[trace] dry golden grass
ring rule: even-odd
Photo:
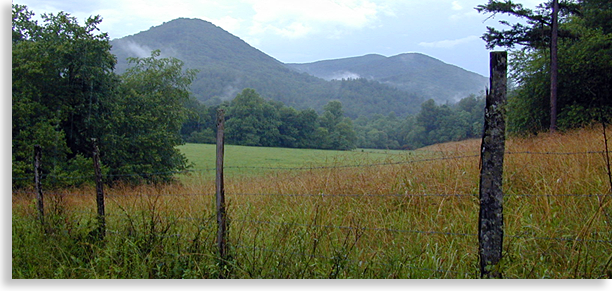
[[[425,155],[407,156],[405,162],[374,166],[346,167],[363,161],[338,160],[335,167],[316,169],[272,172],[262,175],[233,177],[226,180],[230,238],[234,262],[233,276],[241,278],[474,278],[478,277],[478,245],[477,236],[480,139],[431,146],[420,151],[435,153],[430,160],[424,160]],[[600,152],[604,150],[601,130],[597,127],[558,134],[543,134],[527,138],[512,137],[507,140],[504,174],[505,202],[504,206],[505,234],[502,272],[506,278],[602,278],[611,275],[612,208],[609,195],[611,190],[603,156]],[[137,187],[117,186],[106,190],[110,229],[125,231],[138,229],[138,225],[154,221],[159,229],[190,234],[198,230],[205,233],[201,239],[212,245],[214,241],[214,180],[192,177],[187,184]],[[63,190],[61,204],[64,211],[95,213],[93,188]],[[32,207],[20,207],[31,203],[31,196],[13,194],[13,209],[33,215]]]

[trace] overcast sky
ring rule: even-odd
[[[207,20],[242,39],[252,46],[284,63],[301,63],[322,60],[358,56],[373,53],[389,56],[409,52],[420,52],[488,77],[488,52],[480,37],[486,30],[486,26],[497,26],[499,18],[486,20],[488,16],[477,13],[474,8],[488,0],[410,0],[396,1],[374,0],[72,0],[14,0],[13,3],[25,5],[37,15],[64,11],[78,18],[81,23],[90,15],[100,15],[104,18],[100,28],[113,39],[135,34],[179,17],[196,18]],[[524,0],[519,2],[532,9],[544,0]]]

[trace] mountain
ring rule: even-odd
[[[407,53],[389,57],[373,54],[365,56],[315,62],[303,64],[286,64],[290,67],[300,72],[304,72],[314,76],[328,80],[347,78],[363,78],[389,85],[404,91],[414,93],[427,99],[433,99],[441,103],[448,101],[457,101],[471,94],[476,94],[483,90],[488,83],[488,78],[453,65],[447,64],[439,60],[420,53]]]
[[[192,94],[205,104],[214,105],[231,99],[245,88],[252,88],[265,98],[282,102],[297,109],[312,108],[319,111],[331,100],[341,100],[346,115],[353,118],[363,115],[387,114],[393,111],[399,116],[416,113],[427,95],[418,93],[431,86],[426,79],[414,77],[412,81],[403,79],[410,77],[406,74],[385,72],[392,69],[400,71],[401,65],[393,64],[395,56],[390,58],[376,55],[307,64],[302,65],[323,68],[329,65],[328,71],[340,71],[336,68],[349,68],[356,73],[367,77],[367,79],[326,80],[304,69],[298,69],[299,65],[295,64],[287,65],[254,48],[239,38],[207,21],[197,19],[179,18],[151,28],[140,33],[111,41],[112,51],[117,57],[116,71],[121,74],[128,66],[126,59],[130,57],[149,57],[152,50],[159,49],[162,57],[174,57],[183,61],[186,68],[200,70],[191,86]],[[449,96],[460,95],[464,91],[449,89]],[[384,63],[384,67],[363,69]],[[420,70],[426,72],[424,65]],[[414,83],[412,87],[405,85]],[[408,88],[416,88],[413,92]]]
[[[207,101],[215,97],[224,100],[231,99],[246,87],[252,87],[269,98],[282,101],[291,106],[298,105],[300,101],[287,99],[295,96],[281,96],[296,83],[325,83],[320,79],[295,72],[287,68],[284,64],[252,47],[245,42],[209,22],[197,19],[190,19],[180,18],[149,29],[143,32],[112,41],[112,51],[118,58],[117,71],[121,74],[127,67],[126,57],[142,57],[149,56],[151,50],[158,49],[162,51],[162,57],[174,57],[182,60],[187,68],[196,69],[200,71],[192,85],[192,91],[200,101]],[[278,90],[269,90],[273,85]],[[271,80],[275,80],[274,84],[268,84]]]

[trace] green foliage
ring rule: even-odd
[[[324,107],[324,111],[320,116],[312,109],[298,111],[277,101],[266,101],[252,89],[246,89],[230,103],[223,105],[227,110],[226,136],[228,144],[298,148],[329,149],[351,150],[355,148],[392,149],[412,149],[436,143],[479,137],[482,132],[484,109],[484,98],[473,95],[461,100],[456,104],[437,105],[432,99],[423,104],[420,113],[401,119],[392,111],[388,116],[377,114],[371,117],[362,116],[354,120],[345,117],[342,102],[335,100],[330,102]],[[186,142],[201,143],[215,143],[216,124],[199,123],[197,130],[192,120],[183,125],[183,138]],[[215,106],[207,108],[202,104],[193,110],[199,112],[209,112],[209,116],[201,119],[214,119]]]
[[[325,108],[327,108],[321,117],[314,110],[310,109],[299,111],[291,107],[287,107],[279,102],[265,100],[252,89],[245,89],[232,100],[227,109],[226,138],[228,144],[255,146],[301,148],[335,149],[348,150],[355,148],[355,135],[351,119],[344,117],[341,102],[332,100]],[[213,128],[209,128],[207,132],[211,132]]]
[[[544,3],[539,5],[536,11],[526,8],[522,4],[513,2],[509,0],[500,1],[490,0],[486,5],[479,5],[475,8],[478,12],[492,14],[492,17],[498,14],[504,14],[523,19],[527,25],[519,22],[511,25],[508,21],[502,20],[500,24],[511,27],[510,29],[501,31],[491,27],[487,27],[487,32],[483,35],[482,39],[486,41],[488,49],[492,49],[498,46],[512,48],[518,45],[527,46],[532,48],[541,49],[549,46],[550,40],[552,21],[552,7],[551,3]],[[559,1],[560,15],[560,22],[564,21],[563,19],[578,13],[579,7],[574,1]],[[575,36],[572,31],[561,28],[558,33],[560,38],[574,38]]]
[[[254,146],[273,146],[278,145],[280,137],[280,133],[278,128],[280,124],[280,117],[276,108],[262,98],[252,89],[245,89],[233,99],[227,115],[229,119],[226,124],[227,136],[227,142],[231,144],[236,144]]]
[[[82,27],[75,18],[63,12],[42,15],[43,25],[31,19],[35,14],[22,5],[13,5],[12,42],[12,163],[13,187],[24,187],[30,185],[33,179],[32,159],[34,145],[39,144],[43,147],[42,168],[45,187],[62,187],[81,184],[92,179],[92,137],[99,140],[104,174],[109,176],[107,181],[125,179],[153,181],[158,180],[167,181],[171,175],[146,175],[135,178],[130,174],[169,172],[185,169],[188,161],[174,148],[183,141],[179,132],[186,116],[185,103],[189,96],[188,88],[195,75],[194,71],[182,69],[183,64],[179,60],[167,58],[158,59],[160,52],[154,52],[150,58],[134,58],[130,60],[134,65],[121,78],[114,73],[115,58],[110,52],[111,47],[107,34],[99,32],[100,16],[90,17]]]
[[[413,149],[436,143],[461,140],[480,136],[482,132],[484,109],[484,98],[472,95],[453,105],[438,105],[431,99],[423,103],[419,113],[402,119],[397,118],[393,112],[387,116],[375,115],[372,119],[360,118],[356,120],[356,130],[358,138],[357,146],[363,148],[394,149]]]
[[[602,121],[609,117],[612,110],[612,98],[609,93],[612,82],[612,35],[609,31],[612,24],[609,19],[600,18],[612,10],[610,6],[599,1],[580,1],[580,15],[569,19],[560,26],[578,37],[574,39],[563,39],[559,43],[558,127],[562,130],[583,126],[595,121]],[[516,50],[511,52],[511,79],[516,87],[509,93],[508,128],[510,132],[526,132],[535,133],[548,127],[550,114],[548,100],[550,84],[549,65],[549,50],[545,48]]]
[[[84,166],[81,162],[71,163],[71,159],[91,157],[91,143],[89,138],[104,134],[103,115],[108,109],[108,101],[118,80],[112,72],[116,60],[110,53],[109,37],[104,33],[97,33],[97,26],[101,21],[101,17],[92,17],[86,20],[84,26],[80,26],[75,18],[65,13],[42,15],[43,26],[30,19],[35,15],[22,5],[13,5],[12,64],[12,111],[13,109],[12,136],[13,177],[22,177],[32,175],[32,160],[34,144],[40,144],[43,148],[43,174],[51,176],[63,175],[62,172],[73,173],[76,164]],[[15,180],[14,186],[20,187],[31,182],[26,180]],[[79,183],[78,179],[72,183]]]
[[[155,51],[147,58],[135,58],[130,60],[134,64],[121,76],[122,82],[112,110],[113,114],[108,116],[107,125],[109,132],[101,138],[102,162],[111,168],[111,174],[115,177],[129,176],[132,181],[141,179],[157,181],[168,181],[172,176],[172,172],[186,169],[188,165],[186,158],[174,147],[183,143],[180,132],[183,121],[188,117],[184,104],[189,98],[188,87],[196,72],[190,70],[182,71],[182,61],[171,58],[158,58],[161,52]]]

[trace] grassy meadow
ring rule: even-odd
[[[318,167],[328,167],[336,165],[340,162],[357,165],[365,163],[397,162],[413,156],[418,153],[407,151],[393,150],[360,149],[352,151],[321,150],[315,149],[300,149],[225,145],[224,166],[224,172],[228,175],[244,175],[249,176],[258,175],[276,170],[298,169]],[[197,173],[203,173],[214,176],[216,157],[216,145],[210,144],[186,144],[178,147],[186,156],[192,164],[191,170]],[[434,154],[423,150],[419,155]]]
[[[432,146],[412,152],[359,150],[348,152],[226,146],[226,175],[225,184],[229,220],[229,259],[221,265],[217,256],[214,202],[214,146],[189,144],[180,148],[194,164],[196,172],[180,177],[180,182],[171,185],[117,186],[106,189],[107,234],[103,242],[95,239],[95,189],[87,187],[57,191],[46,195],[46,225],[42,229],[36,218],[36,205],[32,193],[12,193],[12,278],[219,278],[222,273],[230,278],[478,278],[478,188],[480,139]],[[514,137],[507,140],[504,175],[504,214],[505,232],[502,263],[499,268],[505,278],[612,278],[612,206],[611,187],[604,157],[603,135],[599,127],[558,134],[543,134],[527,138]]]

